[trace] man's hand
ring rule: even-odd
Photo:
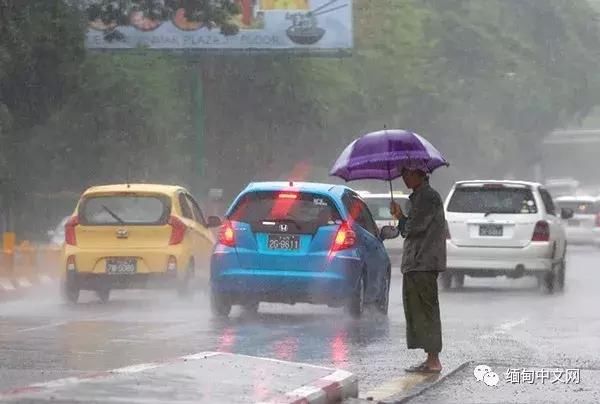
[[[398,220],[399,220],[405,217],[400,205],[397,203],[391,200],[390,205],[390,212],[392,216]]]

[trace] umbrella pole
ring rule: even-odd
[[[392,181],[391,179],[387,182],[389,182],[389,184],[391,200],[392,204],[394,201],[393,190],[392,185]],[[395,218],[392,218],[392,223],[395,223]]]

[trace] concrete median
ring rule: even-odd
[[[198,354],[181,357],[171,361],[141,364],[92,374],[77,378],[72,377],[18,388],[0,394],[0,401],[41,403],[56,402],[85,403],[89,402],[106,403],[126,402],[149,403],[153,402],[190,403],[208,402],[213,403],[316,403],[321,404],[337,402],[347,398],[358,397],[358,379],[347,371],[307,364],[218,352],[203,352]]]

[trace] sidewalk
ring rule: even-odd
[[[528,364],[515,365],[499,364],[486,364],[492,372],[485,380],[478,381],[474,374],[478,364],[474,363],[464,367],[427,389],[410,400],[401,400],[400,402],[435,404],[452,402],[468,404],[483,403],[489,404],[502,403],[541,403],[548,404],[571,403],[600,403],[600,369],[570,369],[555,367],[532,366]]]
[[[93,374],[80,378],[69,378],[32,385],[0,393],[0,401],[30,403],[55,403],[59,402],[80,403],[120,403],[124,402],[147,403],[320,403],[334,402],[358,395],[358,382],[355,376],[345,371],[305,364],[217,352],[204,352],[198,354],[185,356],[169,362],[142,364]]]

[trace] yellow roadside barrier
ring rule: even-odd
[[[34,245],[28,241],[24,241],[17,245],[14,233],[3,233],[3,250],[0,257],[0,293],[30,287],[36,284],[47,283],[59,279],[61,273],[60,266],[62,250],[60,246],[46,245]]]

